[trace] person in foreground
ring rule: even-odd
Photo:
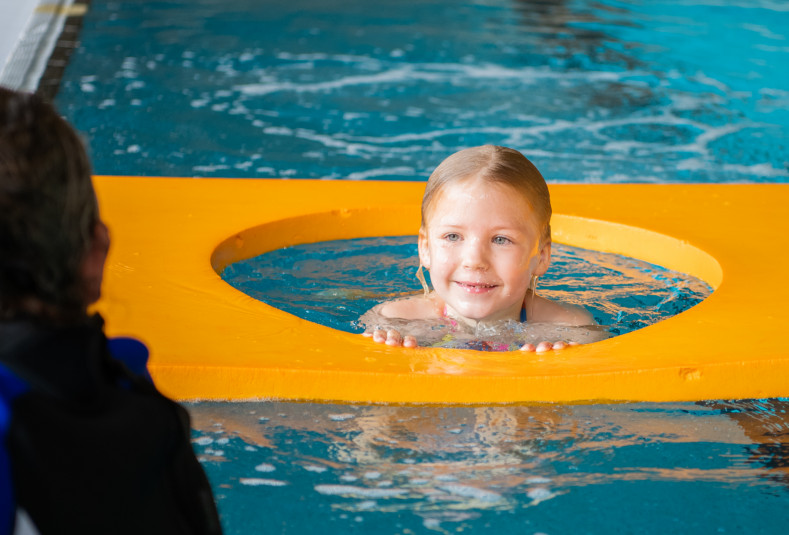
[[[421,207],[422,222],[418,237],[420,268],[428,269],[434,290],[429,293],[424,282],[425,295],[385,302],[373,308],[360,321],[369,327],[365,334],[377,342],[395,346],[415,347],[418,343],[414,336],[384,326],[388,317],[406,320],[428,320],[445,319],[472,327],[509,321],[577,326],[595,325],[592,315],[581,307],[549,300],[535,293],[537,279],[547,271],[551,260],[550,199],[545,180],[533,164],[518,151],[504,147],[486,145],[462,150],[450,156],[437,167],[428,180]],[[520,349],[540,352],[568,347],[576,342],[546,340],[536,344],[526,343]]]
[[[108,230],[99,217],[88,158],[76,133],[51,106],[35,96],[0,88],[0,534],[220,534],[221,528],[211,489],[191,446],[189,418],[185,409],[158,392],[146,372],[147,351],[141,343],[131,339],[106,340],[101,316],[88,314],[87,307],[99,298],[104,264],[109,246]]]

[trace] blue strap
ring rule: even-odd
[[[109,350],[112,357],[121,362],[133,373],[143,377],[152,383],[153,381],[148,371],[147,366],[149,355],[147,347],[140,341],[134,338],[122,337],[108,339]]]

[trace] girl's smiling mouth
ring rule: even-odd
[[[454,281],[456,285],[470,293],[483,293],[497,287],[499,285],[478,282],[458,281]]]

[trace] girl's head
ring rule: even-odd
[[[429,269],[434,289],[452,316],[470,321],[492,321],[519,318],[528,291],[536,277],[542,275],[549,267],[551,246],[550,229],[551,208],[547,185],[537,169],[520,153],[511,149],[489,145],[462,150],[443,161],[430,177],[422,203],[422,224],[419,234],[419,255],[421,264]]]
[[[94,237],[100,224],[97,202],[91,181],[90,163],[82,143],[76,133],[58,114],[53,107],[35,95],[0,88],[0,319],[23,315],[54,319],[58,316],[68,317],[84,310],[96,293],[87,289],[86,277],[94,277],[95,273],[87,273],[85,263],[97,241]]]
[[[542,175],[532,163],[518,151],[510,148],[492,145],[485,145],[461,150],[446,158],[433,172],[429,178],[423,198],[421,210],[422,226],[426,228],[431,211],[445,186],[461,181],[476,178],[486,182],[508,185],[527,202],[535,217],[535,223],[538,227],[541,243],[550,243],[551,234],[550,223],[552,212],[548,187]]]

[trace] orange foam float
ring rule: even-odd
[[[306,321],[260,302],[225,283],[218,275],[228,264],[286,246],[336,239],[417,234],[423,183],[298,180],[200,179],[99,176],[94,180],[103,216],[111,231],[113,242],[107,266],[103,298],[96,306],[106,319],[109,335],[132,335],[146,342],[151,352],[150,371],[161,391],[180,400],[286,399],[386,403],[483,403],[625,401],[678,401],[789,396],[789,353],[782,340],[789,317],[782,265],[786,262],[788,185],[552,185],[554,242],[626,255],[699,277],[716,289],[708,299],[685,312],[644,329],[599,342],[544,354],[427,348],[407,349],[376,345],[366,338]]]

